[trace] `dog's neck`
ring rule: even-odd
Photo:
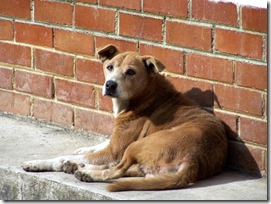
[[[114,116],[115,118],[120,114],[124,112],[125,112],[125,111],[128,106],[128,102],[120,100],[116,98],[112,98],[113,108]]]

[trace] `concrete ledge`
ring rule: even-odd
[[[103,141],[105,137],[96,133],[91,133],[87,134],[82,132],[72,131],[59,127],[40,122],[34,121],[30,119],[20,118],[4,114],[0,114],[0,147],[1,151],[0,164],[0,199],[3,200],[267,200],[267,178],[258,178],[243,174],[230,170],[226,170],[221,174],[207,180],[200,181],[188,188],[178,190],[156,191],[137,191],[112,193],[105,190],[106,183],[86,183],[78,181],[73,175],[69,175],[61,172],[47,172],[37,173],[25,172],[21,167],[22,163],[28,160],[52,158],[58,156],[71,154],[75,149],[86,146],[97,144]]]

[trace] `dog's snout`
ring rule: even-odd
[[[112,91],[116,90],[117,86],[117,83],[111,80],[110,80],[106,82],[106,90],[111,91]]]
[[[105,86],[105,95],[106,95],[110,96],[115,97],[116,93],[116,90],[118,85],[115,81],[110,80],[106,82],[104,88]]]

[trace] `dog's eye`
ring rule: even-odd
[[[128,69],[125,74],[131,76],[136,74],[136,72],[132,69]]]
[[[113,71],[114,67],[112,65],[108,65],[110,66],[107,66],[107,70],[112,71]]]

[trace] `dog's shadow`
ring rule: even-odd
[[[224,123],[228,140],[228,149],[227,162],[225,167],[225,171],[220,175],[216,175],[215,177],[211,178],[206,181],[197,183],[194,187],[199,187],[203,186],[216,185],[224,183],[234,182],[242,180],[252,179],[256,179],[261,177],[261,172],[259,167],[255,159],[248,148],[245,144],[245,142],[241,140],[237,133],[222,119],[223,123]],[[192,88],[192,89],[182,94],[194,100],[208,111],[216,115],[214,108],[214,104],[216,102],[217,108],[221,108],[219,101],[219,99],[214,92],[210,90],[204,91],[198,88]],[[233,171],[236,174],[232,174]]]

